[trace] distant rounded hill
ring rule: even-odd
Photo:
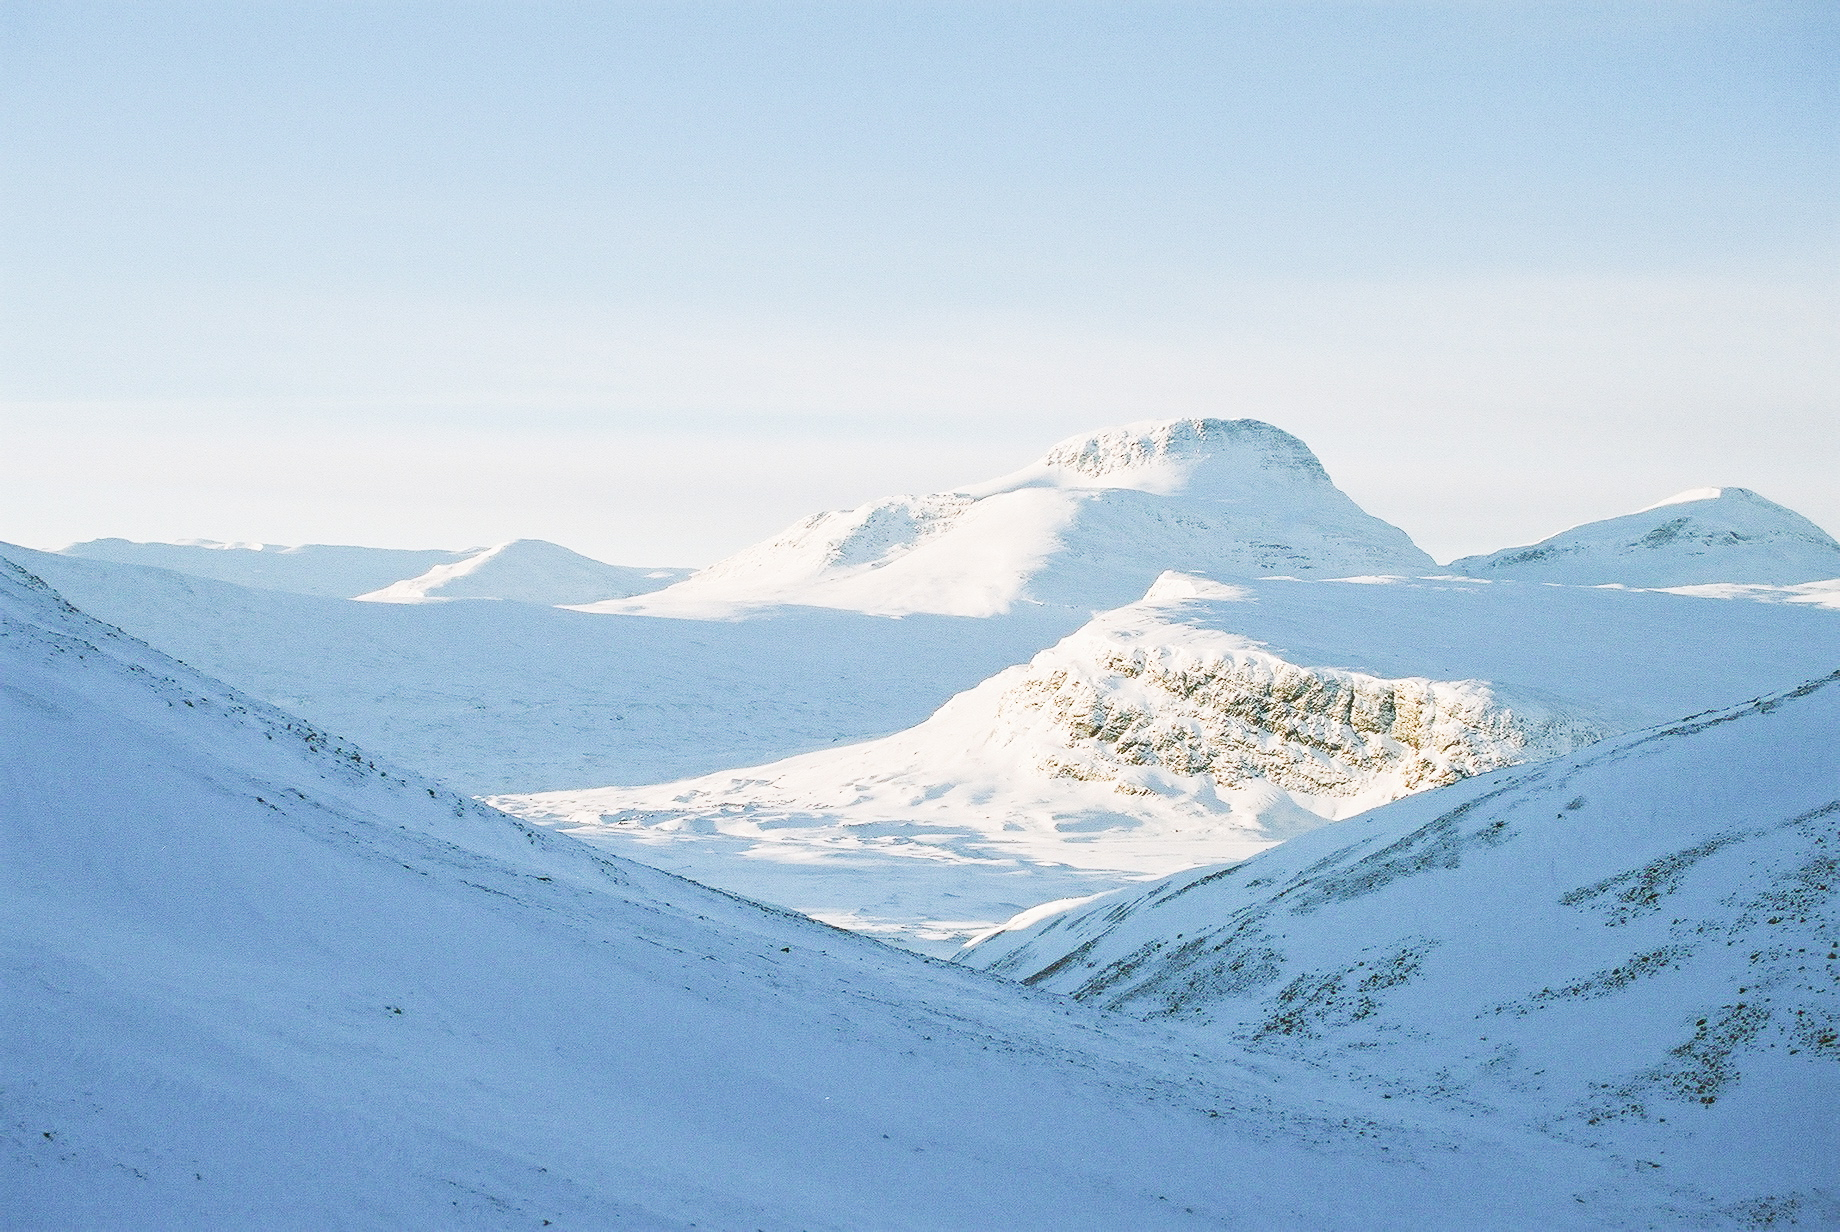
[[[112,563],[154,567],[249,587],[332,598],[360,598],[373,601],[411,603],[461,598],[506,600],[554,606],[628,597],[663,587],[688,575],[691,569],[608,565],[545,540],[523,539],[484,548],[412,550],[345,545],[282,545],[197,540],[179,543],[139,542],[109,537],[70,545],[61,554]]]
[[[1728,583],[1788,586],[1840,577],[1840,544],[1808,519],[1749,490],[1729,487],[1689,490],[1631,514],[1580,525],[1535,544],[1457,559],[1447,569],[1466,576],[1584,585],[1618,584],[1654,588]]]
[[[609,565],[544,540],[523,539],[487,548],[456,562],[438,564],[425,573],[355,597],[378,602],[424,602],[444,599],[485,598],[549,605],[582,604],[604,599],[629,597],[665,586],[686,576],[690,569],[662,569]]]

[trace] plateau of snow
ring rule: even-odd
[[[1008,476],[944,493],[888,498],[851,510],[819,513],[666,589],[631,600],[594,605],[593,611],[717,616],[749,607],[793,603],[889,614],[924,612],[976,616],[1004,613],[1021,604],[1050,604],[1095,611],[1133,601],[1166,569],[1193,571],[1215,578],[1431,571],[1433,563],[1401,530],[1364,512],[1334,485],[1313,453],[1298,438],[1260,421],[1209,419],[1143,421],[1063,441],[1038,461]]]
[[[0,545],[0,553],[44,578],[80,607],[213,676],[389,756],[392,761],[471,795],[662,781],[897,732],[918,723],[954,694],[1055,642],[1085,619],[1079,612],[1030,606],[988,621],[921,614],[898,620],[810,607],[766,610],[743,622],[598,615],[511,602],[361,603],[239,586],[169,571]]]
[[[1726,583],[1789,586],[1840,578],[1840,543],[1806,518],[1745,488],[1695,488],[1628,515],[1580,525],[1536,544],[1455,560],[1447,569],[1472,576],[1585,585],[1618,584],[1641,587],[1666,588]]]
[[[1147,876],[1249,855],[1279,840],[1407,795],[1515,764],[1562,756],[1600,738],[1800,681],[1840,661],[1840,623],[1828,612],[1632,591],[1444,578],[1261,579],[1227,583],[1168,573],[1138,602],[1099,616],[1058,644],[960,694],[915,728],[882,739],[660,785],[496,796],[497,806],[697,879],[939,954],[1033,903],[1090,895]]]
[[[28,573],[0,565],[0,971],[1,1190],[7,1227],[109,1229],[540,1228],[726,1229],[1435,1228],[1640,1226],[1682,1208],[1717,1214],[1724,1192],[1666,1170],[1424,1101],[1404,1101],[1279,1060],[1249,1063],[1171,1031],[1089,1009],[708,890],[530,827],[382,763],[362,748],[237,692],[72,609]]]
[[[974,944],[962,961],[1123,1014],[1191,1027],[1194,1038],[1293,1058],[1392,1092],[1486,1115],[1502,1112],[1572,1141],[1613,1148],[1630,1167],[1714,1198],[1721,1216],[1678,1226],[1837,1226],[1840,1209],[1840,819],[1840,671],[1790,690],[1618,737],[1567,758],[1481,776],[1308,833],[1243,862],[1192,871],[1057,912],[1039,912]]]

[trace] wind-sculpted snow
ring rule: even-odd
[[[1172,573],[1139,602],[1099,617],[1054,647],[954,698],[923,724],[884,739],[671,783],[498,798],[511,811],[704,880],[937,952],[1039,901],[1088,896],[1137,878],[1249,855],[1275,841],[1389,801],[1503,767],[1565,755],[1607,735],[1795,681],[1840,660],[1840,624],[1831,613],[1644,593],[1446,579],[1263,580],[1228,585]]]
[[[1615,584],[1659,588],[1736,584],[1787,587],[1840,578],[1840,543],[1804,517],[1743,488],[1709,488],[1689,490],[1635,513],[1578,526],[1534,545],[1459,559],[1447,567],[1456,573],[1481,577],[1587,585]]]
[[[1676,1200],[1667,1188],[1580,1148],[1379,1099],[1357,1087],[1197,1053],[1179,1038],[710,891],[523,825],[387,765],[359,747],[229,689],[72,609],[35,578],[0,562],[0,1127],[0,1223],[22,1229],[626,1228],[851,1229],[1573,1227],[1644,1221]]]
[[[1184,419],[1131,424],[1063,442],[1038,462],[1011,475],[947,493],[889,498],[851,510],[818,514],[665,590],[595,610],[710,615],[779,603],[801,603],[888,614],[926,612],[988,617],[1020,604],[1045,603],[1092,611],[1130,602],[1165,569],[1195,570],[1218,578],[1430,570],[1433,562],[1400,530],[1363,512],[1333,484],[1307,445],[1276,428],[1254,420]]]
[[[1840,1211],[1833,1167],[1840,1146],[1840,878],[1840,671],[1785,692],[1607,741],[1569,758],[1481,777],[1319,830],[1238,864],[1197,870],[1030,919],[975,943],[962,961],[1128,1015],[1193,1025],[1198,1037],[1276,1052],[1455,1107],[1504,1111],[1574,1140],[1610,1144],[1633,1164],[1694,1187],[1758,1186],[1760,1195],[1727,1211],[1828,1227]]]

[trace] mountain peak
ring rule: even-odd
[[[1475,576],[1586,585],[1616,584],[1660,588],[1721,583],[1792,585],[1840,576],[1840,544],[1807,518],[1748,489],[1737,487],[1692,488],[1629,514],[1577,526],[1534,544],[1456,560],[1449,567],[1453,572]]]
[[[546,605],[558,605],[628,597],[661,588],[688,575],[689,569],[649,569],[605,564],[543,539],[518,539],[486,548],[458,561],[438,565],[415,577],[404,579],[356,598],[372,602],[417,603],[466,598],[508,600]]]
[[[1301,478],[1327,485],[1329,477],[1312,451],[1300,439],[1269,424],[1254,419],[1182,418],[1165,420],[1141,421],[1071,438],[1054,446],[1040,464],[1083,485],[1140,487],[1127,479],[1156,477],[1183,487],[1205,472],[1211,477],[1244,481],[1255,476]]]
[[[926,496],[903,496],[816,515],[649,598],[606,610],[715,614],[776,603],[797,603],[890,614],[926,612],[984,616],[1005,612],[1018,602],[1097,611],[1135,600],[1166,569],[1217,577],[1420,572],[1435,566],[1401,530],[1367,514],[1335,486],[1311,450],[1294,436],[1261,421],[1190,417],[1134,422],[1065,439],[1032,464],[996,479]]]

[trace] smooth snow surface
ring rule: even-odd
[[[595,610],[709,616],[760,605],[796,603],[887,614],[925,612],[984,617],[1034,602],[1098,611],[1134,600],[1165,569],[1193,570],[1216,578],[1428,571],[1433,563],[1402,531],[1362,511],[1333,484],[1312,452],[1296,437],[1256,420],[1180,419],[1130,424],[1062,442],[1033,464],[1009,476],[946,493],[891,498],[850,510],[817,514],[668,588],[634,600],[598,605]]]
[[[888,734],[919,722],[955,693],[1055,642],[1083,619],[1064,609],[1029,608],[990,621],[920,615],[898,620],[811,608],[764,612],[743,623],[594,615],[522,604],[470,601],[422,604],[358,603],[228,585],[161,569],[112,564],[0,545],[0,553],[43,577],[78,605],[211,675],[386,754],[391,760],[472,795],[662,781]]]
[[[1226,584],[1171,573],[1140,601],[1099,617],[1057,645],[954,698],[923,724],[884,739],[662,785],[496,797],[499,807],[695,878],[939,954],[1033,903],[1094,893],[1139,878],[1249,855],[1278,840],[1424,789],[1510,765],[1565,755],[1596,739],[1794,683],[1840,662],[1840,622],[1830,613],[1638,592],[1438,578],[1269,579]]]
[[[0,1222],[17,1229],[920,1229],[1207,1228],[1314,1229],[1643,1226],[1693,1195],[1607,1154],[1326,1080],[1298,1067],[1204,1056],[1176,1037],[708,891],[542,832],[378,764],[363,750],[229,689],[70,609],[28,575],[0,564],[0,1091]]]
[[[1804,517],[1745,488],[1692,489],[1635,513],[1578,526],[1533,545],[1459,559],[1447,566],[1453,572],[1472,576],[1585,585],[1619,584],[1640,587],[1664,588],[1726,583],[1786,586],[1840,578],[1840,543]]]
[[[458,561],[434,566],[428,572],[355,597],[369,601],[411,603],[463,598],[498,599],[545,605],[585,604],[604,599],[623,598],[659,589],[686,577],[692,570],[676,568],[660,569],[608,565],[543,540],[518,540],[486,549]]]
[[[1574,1141],[1608,1146],[1637,1170],[1724,1198],[1724,1226],[1840,1226],[1840,700],[1840,671],[1781,694],[1611,740],[1573,757],[1481,777],[1304,835],[1243,863],[1187,873],[999,932],[966,953],[964,961],[1125,1014],[1193,1026],[1195,1038],[1301,1059],[1400,1094],[1523,1119]]]

